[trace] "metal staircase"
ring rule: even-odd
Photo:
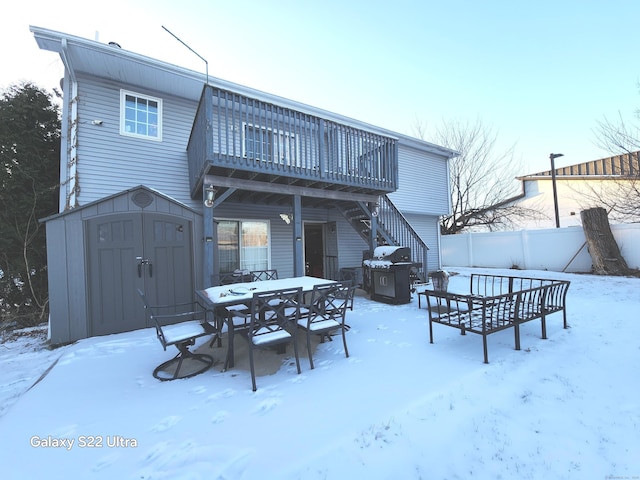
[[[364,202],[355,201],[346,205],[337,205],[338,210],[368,244],[370,240],[372,217],[376,220],[376,246],[389,245],[410,247],[411,251],[412,261],[423,265],[418,270],[418,276],[421,281],[426,281],[428,277],[427,266],[427,253],[429,249],[401,212],[397,209],[390,199],[385,195],[380,197],[373,209]]]

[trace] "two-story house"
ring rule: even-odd
[[[217,284],[222,273],[243,270],[277,269],[281,277],[311,275],[335,279],[344,267],[360,266],[365,252],[381,244],[410,246],[413,261],[421,263],[421,276],[440,267],[438,218],[449,211],[448,160],[457,153],[439,146],[289,100],[215,78],[125,50],[116,44],[106,44],[36,27],[30,27],[40,48],[59,54],[64,65],[59,214],[46,218],[50,298],[50,335],[53,343],[147,327],[136,287],[145,290],[152,303],[170,304],[193,299],[195,290]],[[381,108],[392,108],[388,98],[371,98]]]

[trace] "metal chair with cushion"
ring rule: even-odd
[[[150,305],[143,291],[138,288],[138,292],[143,302],[148,323],[155,326],[157,336],[165,351],[171,346],[175,346],[178,350],[178,355],[156,367],[153,372],[153,376],[162,381],[172,380],[191,377],[204,372],[213,365],[214,359],[209,355],[192,353],[189,349],[199,337],[213,335],[219,338],[220,330],[208,321],[210,312],[198,302],[189,302],[171,305]]]
[[[313,289],[309,303],[304,305],[303,313],[297,323],[298,327],[305,330],[310,367],[314,369],[311,347],[311,335],[319,335],[322,343],[326,337],[331,341],[331,335],[339,331],[342,335],[345,356],[349,357],[346,339],[346,332],[350,327],[345,323],[346,311],[349,307],[354,295],[356,287],[349,281],[319,285]]]
[[[244,326],[240,328],[230,329],[230,333],[239,334],[248,341],[250,365],[253,391],[257,390],[255,375],[254,356],[254,349],[263,349],[278,346],[285,346],[290,342],[293,346],[298,375],[301,373],[298,350],[296,340],[296,325],[300,317],[300,312],[302,297],[302,287],[285,289],[254,293],[249,308],[245,310],[230,311],[229,321],[233,322],[237,317]],[[230,346],[226,364],[233,362],[233,351]],[[230,335],[229,344],[233,343],[233,335]]]

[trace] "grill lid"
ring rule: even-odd
[[[373,259],[386,261],[394,263],[401,262],[409,262],[411,258],[410,249],[409,247],[397,246],[379,246],[374,249]]]

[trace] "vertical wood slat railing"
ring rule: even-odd
[[[398,160],[396,139],[316,116],[206,85],[202,95],[187,148],[192,191],[194,191],[208,167],[213,166],[296,178],[322,183],[323,188],[329,188],[333,185],[351,186],[370,191],[391,192],[397,190]]]
[[[420,270],[422,280],[426,281],[428,273],[427,253],[429,248],[404,216],[386,195],[382,195],[379,200],[377,205],[378,225],[386,231],[388,235],[392,237],[398,246],[410,247],[411,251],[412,261],[423,264]]]

